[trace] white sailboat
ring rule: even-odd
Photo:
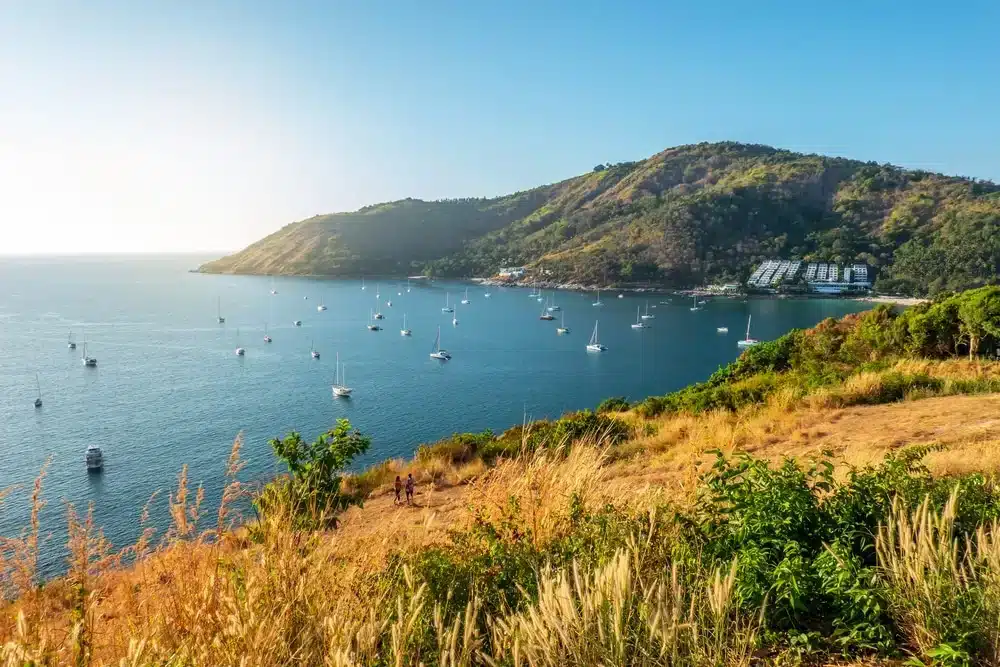
[[[649,305],[648,300],[645,305],[645,312],[641,317],[641,319],[645,320],[654,319],[655,315],[650,314],[649,311]]]
[[[555,293],[553,290],[551,297],[550,305],[548,306],[547,310],[551,312],[556,312],[561,311],[561,307],[555,304]]]
[[[446,293],[446,306],[442,308],[442,312],[447,313],[453,313],[454,309],[450,306],[449,302],[449,298],[450,294]]]
[[[362,284],[361,289],[362,291],[366,290],[366,287],[364,278],[362,278]]]
[[[75,350],[76,348],[76,344],[74,340],[73,339],[72,331],[69,332],[67,347],[71,350]]]
[[[271,287],[270,294],[273,295],[277,295],[278,293],[274,285],[274,280],[272,277],[271,282]]]
[[[701,310],[701,306],[698,305],[698,303],[697,296],[693,296],[693,304],[691,308],[690,307],[690,311],[694,312],[699,311]]]
[[[631,329],[642,329],[650,327],[641,320],[639,308],[637,305],[636,322],[631,325]]]
[[[738,348],[745,348],[750,347],[759,343],[759,341],[750,337],[750,330],[752,315],[748,315],[748,322],[745,337],[745,339],[738,341]]]
[[[547,308],[543,307],[543,308],[539,317],[540,320],[550,321],[555,319],[555,316],[551,314]]]
[[[607,347],[600,343],[599,338],[598,321],[595,321],[595,326],[589,341],[586,347],[587,350],[593,352],[602,352],[607,350]]]
[[[36,373],[36,380],[37,396],[34,402],[34,408],[42,408],[42,401],[40,389],[40,383],[38,373]]]
[[[439,325],[437,332],[434,349],[430,354],[430,358],[446,361],[451,359],[451,354],[446,350],[442,349],[440,344],[441,336],[441,331]]]
[[[378,282],[376,285],[376,293],[375,298],[378,299],[380,298],[380,290]]]
[[[237,335],[236,333],[237,342],[237,346],[234,353],[238,356],[245,356],[245,349],[239,345],[239,339],[240,335],[239,333],[239,329],[237,329]]]
[[[376,294],[376,309],[374,313],[374,319],[379,320],[380,320],[384,319],[384,315],[379,311],[378,306],[379,308],[378,294]]]
[[[406,315],[404,312],[403,321],[403,326],[400,331],[400,336],[412,336],[412,331],[406,327]]]
[[[311,340],[310,344],[311,350],[311,358],[314,359],[320,359],[321,357],[320,352],[315,349],[313,341]]]
[[[725,326],[721,326],[723,327],[717,327],[716,331],[718,332],[716,333],[728,333],[729,329]]]
[[[86,367],[97,367],[97,359],[89,355],[87,351],[87,344],[84,340],[81,358],[81,363]]]
[[[565,315],[564,311],[561,315],[561,321],[560,325],[557,329],[557,334],[561,335],[570,333],[570,329],[566,327],[565,322]]]
[[[221,314],[221,297],[219,297],[217,303],[217,320],[219,324],[224,324],[226,320]]]
[[[600,299],[600,290],[598,289],[597,291],[596,298],[595,302],[592,303],[592,306],[599,307],[603,306],[603,304]]]
[[[265,343],[272,343],[273,341],[271,337],[268,333],[268,326],[265,322],[264,335],[263,339]]]
[[[461,304],[466,305],[470,303],[468,292],[468,288],[466,288],[465,291],[465,295],[463,299],[461,300]]]
[[[488,291],[483,294],[484,298],[491,298],[491,292],[488,292]]]
[[[408,277],[407,282],[407,287],[406,291],[409,293],[411,291],[410,280]]]
[[[353,390],[346,385],[345,376],[342,365],[339,360],[339,351],[337,357],[335,375],[335,381],[332,387],[332,391],[334,396],[346,398],[350,396]]]
[[[454,318],[453,316],[452,322],[453,326],[458,326],[459,322],[459,321],[456,315]]]
[[[369,323],[367,327],[369,331],[380,331],[381,328],[374,320],[372,311],[370,309]]]
[[[326,311],[328,307],[321,303],[322,304],[317,305],[317,306],[316,310],[320,312]]]
[[[302,325],[302,321],[300,320],[295,320],[294,319],[293,324],[295,327],[301,327]]]
[[[617,296],[617,298],[622,299],[624,298],[624,294],[623,293],[619,293]]]

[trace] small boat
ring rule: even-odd
[[[380,297],[380,290],[378,282],[376,285],[376,296],[375,294],[376,299],[379,299]]]
[[[362,291],[366,290],[366,287],[365,282],[363,277],[362,279],[362,284],[361,289]]]
[[[277,295],[278,293],[276,289],[275,290],[274,281],[272,277],[271,283],[271,287],[270,294],[273,295]]]
[[[42,401],[40,389],[40,383],[38,374],[36,372],[36,380],[37,396],[34,402],[34,408],[42,408]]]
[[[96,445],[89,445],[86,450],[85,458],[87,470],[90,471],[100,471],[103,467],[103,453],[100,447]]]
[[[603,306],[603,304],[600,299],[600,290],[597,290],[596,300],[592,304],[592,306],[599,307]]]
[[[68,337],[68,341],[67,345],[68,349],[73,350],[77,349],[76,348],[76,344],[73,338],[73,336],[71,330]]]
[[[219,297],[217,304],[217,320],[219,324],[224,324],[226,320],[221,314],[221,297]]]
[[[694,312],[699,311],[701,310],[701,306],[698,305],[697,296],[693,297],[693,304],[691,308],[690,307],[690,311]]]
[[[557,334],[559,335],[566,334],[570,333],[570,329],[566,327],[564,319],[565,313],[561,313],[561,321],[560,325],[557,329]]]
[[[589,341],[586,347],[587,350],[593,352],[600,352],[607,351],[608,348],[599,342],[598,326],[599,322],[595,320],[595,326]]]
[[[272,343],[273,341],[272,337],[269,336],[268,332],[268,328],[266,324],[265,323],[265,328],[264,335],[263,339],[265,343]]]
[[[461,304],[466,305],[470,303],[468,292],[468,288],[466,288],[464,297],[461,301]]]
[[[303,296],[303,300],[308,300],[309,297],[306,295],[307,296]]]
[[[624,294],[620,293],[617,296],[617,298],[622,299],[624,298]]]
[[[548,309],[544,308],[543,309],[539,317],[540,320],[550,321],[555,319],[555,316],[548,312]]]
[[[343,367],[339,360],[339,351],[337,357],[335,375],[335,381],[332,387],[332,391],[334,396],[346,398],[350,396],[353,390],[347,386],[344,377]]]
[[[439,325],[437,332],[434,349],[430,354],[430,358],[446,361],[451,359],[451,354],[446,350],[442,349],[440,345],[441,335],[440,327]]]
[[[649,328],[649,325],[645,324],[641,319],[640,313],[639,311],[639,307],[637,306],[636,322],[631,325],[631,329],[642,329]]]
[[[323,304],[321,304],[317,306],[316,310],[320,312],[328,310],[327,309],[327,307]]]
[[[391,308],[392,306],[393,305],[391,300],[387,300],[386,305],[386,306]]]
[[[641,317],[641,319],[645,320],[654,319],[656,315],[649,314],[649,304],[647,300],[645,308],[645,312]]]
[[[490,292],[486,292],[483,294],[484,298],[491,298],[491,294]]]
[[[738,348],[747,348],[757,344],[761,342],[756,339],[750,338],[750,330],[752,315],[748,316],[748,322],[746,332],[745,339],[738,341]]]
[[[321,357],[320,352],[315,349],[314,345],[312,340],[310,344],[311,350],[311,358],[314,359],[320,359]]]
[[[302,321],[300,320],[295,320],[293,323],[293,325],[297,327],[301,327],[302,325]]]
[[[384,319],[384,315],[378,310],[378,300],[377,303],[376,309],[373,316],[375,320],[382,320]]]
[[[547,310],[551,312],[556,312],[561,311],[561,307],[555,304],[555,292],[553,292],[551,298],[551,305],[548,306]]]
[[[88,355],[87,350],[87,344],[84,340],[81,358],[81,363],[86,367],[97,367],[97,359],[94,357]]]
[[[716,333],[728,333],[729,330],[728,327],[722,326],[724,327],[717,327],[716,331],[718,332]]]
[[[457,318],[458,317],[453,317],[452,322],[453,326],[458,326],[459,322]]]
[[[702,306],[706,305],[707,301],[702,299],[701,299],[697,301],[697,305]]]
[[[411,290],[410,284],[410,280],[408,277],[407,283],[407,287],[406,291],[409,293]]]
[[[239,329],[237,329],[237,346],[234,353],[238,356],[245,356],[245,348],[239,346]]]
[[[403,326],[400,331],[400,336],[412,336],[412,331],[406,327],[406,315],[404,312],[403,321]]]
[[[367,327],[369,331],[380,331],[381,327],[373,321],[372,311],[370,309],[370,318],[369,323]]]
[[[449,294],[446,293],[446,306],[442,308],[442,312],[449,313],[453,313],[454,309],[450,306],[449,301]]]

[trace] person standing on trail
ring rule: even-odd
[[[406,501],[409,506],[412,502],[415,488],[415,481],[413,478],[412,473],[410,473],[407,478],[405,487],[406,491]]]
[[[395,497],[394,500],[394,504],[399,504],[402,502],[401,498],[401,494],[403,486],[400,476],[397,475],[395,479],[394,486]]]

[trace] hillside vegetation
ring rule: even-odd
[[[671,148],[642,161],[596,166],[591,173],[506,197],[428,202],[410,199],[365,208],[353,213],[319,216],[290,225],[234,255],[204,265],[208,272],[309,274],[343,276],[423,272],[444,277],[485,276],[502,266],[529,265],[554,280],[591,284],[651,283],[679,288],[709,281],[743,280],[761,259],[780,257],[839,262],[866,262],[878,270],[881,289],[924,295],[996,283],[1000,269],[1000,188],[992,183],[839,158],[800,154],[764,146],[725,142]]]
[[[0,655],[6,664],[231,665],[558,666],[949,665],[1000,667],[1000,419],[1000,365],[991,354],[1000,344],[1000,289],[989,286],[898,313],[883,307],[753,347],[704,383],[632,405],[620,398],[555,420],[521,425],[502,433],[463,433],[421,448],[412,461],[389,461],[354,476],[340,471],[368,442],[344,421],[309,445],[294,433],[270,443],[290,471],[259,490],[239,483],[239,441],[227,465],[227,484],[218,513],[207,518],[183,473],[169,499],[172,523],[159,539],[150,527],[133,546],[115,553],[89,518],[70,511],[69,574],[42,586],[35,576],[40,525],[0,541],[0,582],[11,601],[0,616]],[[419,482],[414,506],[392,502],[392,480],[411,473]],[[254,518],[236,527],[232,518],[242,499],[253,502]],[[42,504],[41,478],[30,500]]]

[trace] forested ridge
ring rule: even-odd
[[[648,283],[671,287],[745,279],[755,264],[768,257],[869,264],[876,269],[881,290],[923,295],[996,283],[1000,268],[1000,187],[991,182],[840,158],[796,153],[766,146],[724,142],[673,147],[642,161],[594,166],[592,172],[553,184],[493,199],[458,199],[430,202],[408,199],[295,222],[240,252],[201,267],[210,272],[331,275],[337,276],[426,274],[443,277],[486,276],[502,266],[523,265],[546,272],[548,279],[588,284]]]

